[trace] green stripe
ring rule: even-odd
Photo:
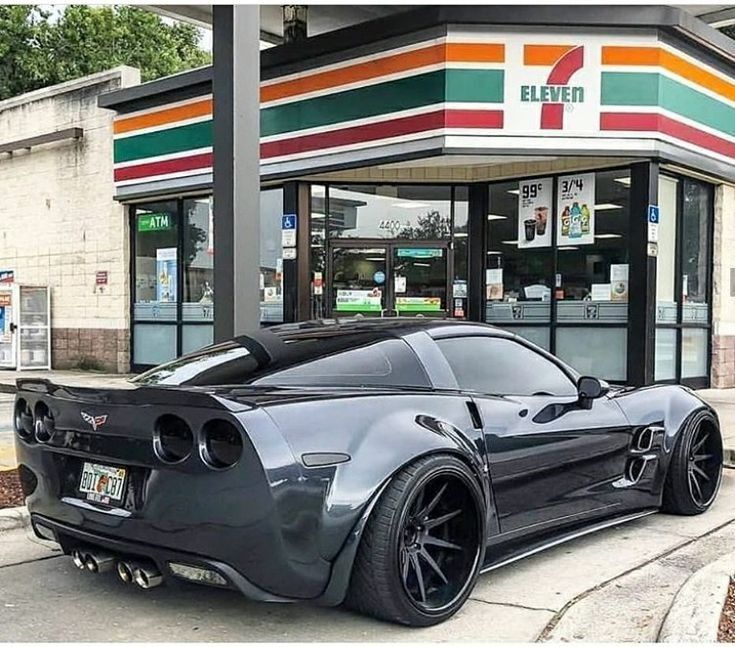
[[[212,120],[195,123],[114,140],[114,163],[120,163],[213,146],[212,129]]]
[[[671,112],[685,117],[731,136],[735,136],[735,109],[725,103],[666,76],[655,73],[602,72],[601,105],[659,106]]]
[[[265,137],[310,128],[326,126],[346,121],[377,116],[443,102],[472,102],[503,103],[504,72],[500,70],[451,69],[440,70],[377,84],[263,109],[261,113],[261,136]]]

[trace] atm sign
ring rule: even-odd
[[[147,232],[168,230],[173,227],[172,216],[169,214],[146,214],[138,216],[137,223],[137,228],[138,232]]]

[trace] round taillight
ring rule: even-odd
[[[41,443],[45,443],[49,441],[55,432],[55,422],[52,414],[49,408],[43,401],[39,401],[34,410],[34,435],[37,441]]]
[[[179,463],[187,459],[191,454],[194,441],[192,431],[188,424],[181,418],[172,414],[165,414],[158,419],[155,426],[153,440],[154,451],[160,460],[170,464]]]
[[[30,440],[33,436],[34,427],[33,418],[33,413],[29,405],[25,399],[21,398],[16,401],[14,412],[14,424],[16,432],[25,440]]]
[[[234,466],[240,459],[243,449],[243,442],[241,434],[238,428],[227,420],[215,419],[207,422],[203,427],[201,433],[200,450],[203,461],[209,466],[215,469],[224,469]]]

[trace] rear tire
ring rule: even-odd
[[[702,411],[695,414],[684,424],[684,428],[679,434],[670,462],[663,493],[662,508],[666,512],[682,515],[694,515],[703,513],[710,507],[717,494],[721,480],[723,453],[720,431],[715,418],[707,411]]]
[[[381,619],[413,626],[430,626],[448,619],[464,604],[478,577],[484,555],[485,539],[485,501],[475,476],[467,465],[453,456],[441,454],[419,459],[396,474],[381,496],[366,525],[354,564],[345,604],[358,612]]]

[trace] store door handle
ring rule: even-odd
[[[11,333],[14,333],[18,327],[16,324],[11,322],[9,328]]]

